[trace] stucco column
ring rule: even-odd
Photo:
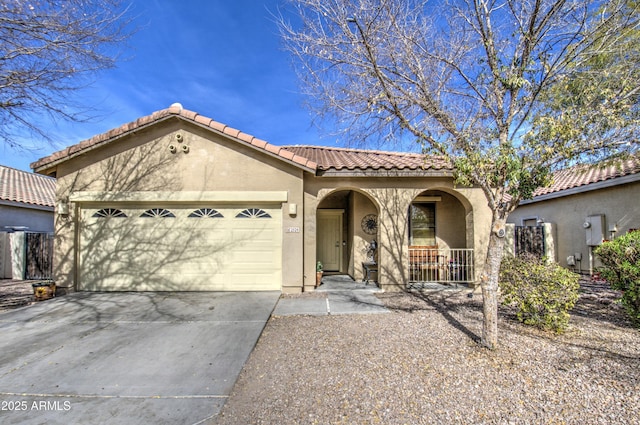
[[[55,224],[54,254],[53,261],[54,280],[56,284],[57,291],[61,291],[60,293],[74,292],[75,275],[77,268],[78,257],[76,240],[77,228],[79,225],[79,219],[78,217],[79,209],[75,204],[71,204],[69,208],[69,215],[63,215],[55,214],[54,218]]]
[[[378,232],[380,240],[378,246],[379,278],[379,285],[386,291],[404,290],[408,279],[407,261],[408,263],[407,214],[408,209],[413,196],[413,192],[399,189],[380,189],[372,192],[372,196],[379,203],[380,207],[378,224],[379,228]]]
[[[318,197],[305,192],[304,199],[303,246],[304,252],[303,259],[304,263],[303,270],[303,292],[310,292],[315,288],[316,278],[316,265],[317,257],[316,248],[317,216]]]

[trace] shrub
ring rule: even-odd
[[[621,301],[631,319],[636,326],[640,326],[640,231],[630,232],[612,241],[605,242],[596,249],[595,253],[604,265],[599,271],[602,277],[608,281],[613,289],[621,290],[623,292]]]
[[[570,316],[568,312],[575,304],[578,299],[579,281],[579,275],[561,267],[556,263],[546,264],[544,260],[535,257],[530,254],[517,257],[508,256],[503,258],[500,270],[499,282],[503,305],[515,305],[517,319],[526,324],[547,330],[551,330],[559,333],[565,330],[568,325]]]

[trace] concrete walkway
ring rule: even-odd
[[[331,315],[388,313],[389,311],[374,294],[381,291],[374,283],[366,284],[362,282],[355,282],[351,277],[344,275],[325,276],[320,287],[314,291],[327,297],[313,296],[286,297],[280,298],[273,313],[274,316],[298,315]]]

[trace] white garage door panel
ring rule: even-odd
[[[280,290],[282,277],[282,221],[280,208],[262,208],[271,218],[236,218],[237,214],[246,208],[239,207],[215,208],[223,217],[189,217],[196,207],[167,207],[176,217],[139,217],[146,210],[108,206],[124,212],[128,217],[93,217],[95,212],[106,207],[99,206],[82,210],[79,290],[107,291],[238,290]]]

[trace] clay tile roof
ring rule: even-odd
[[[264,141],[194,112],[183,109],[180,104],[173,104],[169,108],[155,112],[148,116],[142,117],[132,122],[123,125],[117,128],[96,136],[60,151],[54,153],[31,164],[31,168],[37,171],[43,171],[59,162],[63,162],[75,156],[89,151],[139,129],[173,117],[179,118],[224,134],[234,139],[238,142],[275,155],[297,166],[303,167],[314,172],[317,164],[307,158],[295,157],[289,152],[278,146],[272,145]]]
[[[579,165],[555,172],[551,186],[539,188],[533,193],[533,197],[545,195],[569,189],[581,187],[591,184],[640,173],[640,157],[633,157],[613,164],[604,166],[594,165]]]
[[[55,194],[56,180],[52,178],[19,170],[4,166],[0,166],[0,201],[16,202],[26,204],[42,207],[49,207],[53,208],[55,204]]]
[[[285,146],[284,149],[315,162],[320,170],[440,170],[450,171],[454,169],[451,164],[442,158],[434,156],[427,156],[417,153],[387,152],[383,151],[311,146]]]
[[[452,171],[452,164],[439,157],[429,157],[416,153],[406,153],[313,146],[277,146],[192,111],[184,110],[180,104],[173,104],[169,108],[158,111],[69,147],[32,163],[31,167],[37,171],[43,171],[75,156],[82,154],[125,135],[164,120],[176,117],[226,135],[241,143],[277,156],[284,160],[313,172],[317,170],[325,171],[332,170],[338,171],[369,170],[407,170],[412,171],[433,170]]]

